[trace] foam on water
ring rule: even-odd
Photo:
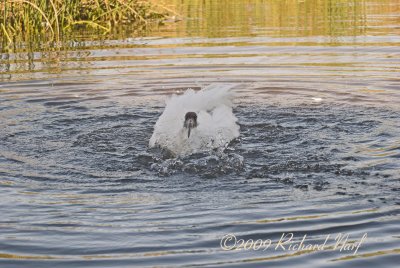
[[[183,95],[174,95],[166,101],[166,106],[164,111],[156,123],[154,129],[152,136],[149,142],[149,147],[160,147],[169,151],[175,156],[183,156],[212,149],[225,147],[230,141],[239,136],[239,127],[237,123],[237,119],[232,110],[234,93],[232,89],[235,85],[231,84],[212,84],[197,92],[189,88]],[[198,116],[197,120],[198,126],[192,130],[191,136],[187,138],[187,130],[183,127],[184,121],[184,117],[187,112],[195,112]]]

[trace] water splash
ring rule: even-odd
[[[157,162],[152,164],[150,168],[151,170],[156,171],[159,176],[170,176],[174,174],[200,175],[203,178],[213,178],[229,174],[240,173],[244,168],[244,157],[234,152],[227,153],[221,152],[204,152],[194,154],[181,158],[172,158]]]
[[[174,95],[166,101],[166,108],[156,123],[153,134],[149,142],[149,147],[160,147],[169,151],[175,156],[183,156],[226,146],[230,141],[239,136],[239,127],[237,123],[237,119],[232,110],[232,102],[234,95],[232,88],[236,85],[228,84],[213,84],[197,92],[189,88],[183,95]],[[198,125],[193,131],[189,138],[184,127],[184,117],[187,112],[196,112]]]

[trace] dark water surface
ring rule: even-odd
[[[88,41],[75,50],[62,51],[2,53],[0,79],[0,267],[286,267],[397,267],[400,262],[400,27],[400,3],[396,1],[325,1],[285,1],[288,7],[276,6],[275,1],[257,1],[251,5],[239,0],[228,6],[224,0],[215,5],[208,1],[186,1],[176,9],[184,17],[181,22],[167,24],[147,37],[110,41]],[[223,153],[212,152],[168,160],[159,150],[148,150],[148,141],[168,95],[207,84],[237,83],[234,111],[240,123],[240,138],[232,142]],[[273,246],[258,250],[222,250],[220,241],[228,233],[245,240],[271,239]],[[300,243],[304,235],[306,244],[322,244],[329,234],[328,246],[322,251],[290,250],[275,247],[283,233],[294,233],[293,243]],[[349,241],[358,242],[365,233],[367,238],[357,251],[334,249],[337,234],[349,234]]]

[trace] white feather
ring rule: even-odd
[[[166,106],[164,111],[156,123],[153,134],[149,142],[149,147],[154,147],[158,146],[168,150],[174,154],[182,156],[201,151],[222,147],[228,143],[233,139],[239,136],[239,126],[236,124],[237,120],[232,110],[234,93],[232,89],[235,85],[227,84],[221,85],[211,85],[197,92],[189,88],[183,95],[174,95],[166,101]],[[183,126],[186,112],[194,112],[198,115],[197,120],[198,126],[193,129],[189,138],[187,136],[187,130]]]

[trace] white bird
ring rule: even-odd
[[[183,95],[174,95],[166,101],[166,106],[164,111],[155,124],[154,131],[149,142],[149,147],[160,147],[166,149],[176,156],[183,156],[198,152],[209,150],[226,146],[230,141],[239,136],[239,127],[237,123],[237,119],[233,113],[232,108],[233,104],[232,102],[234,94],[232,89],[235,85],[229,84],[211,85],[197,92],[192,89],[188,89]]]

